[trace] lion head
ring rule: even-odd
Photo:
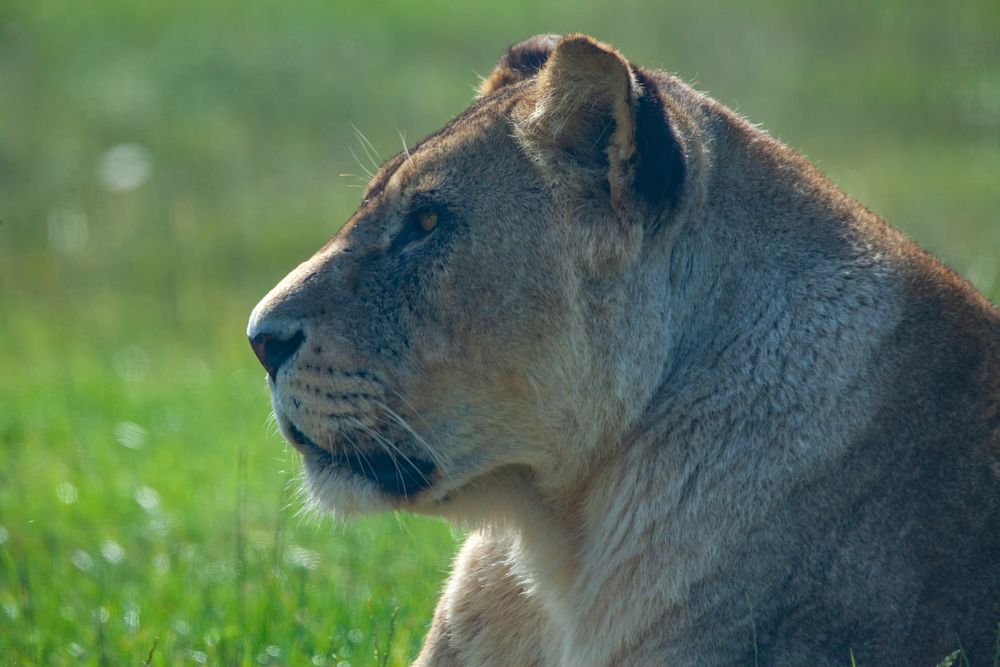
[[[650,256],[669,253],[669,240],[695,198],[697,137],[689,128],[688,111],[662,95],[650,77],[663,76],[636,69],[611,48],[583,36],[539,36],[511,48],[482,86],[477,101],[442,129],[386,163],[371,182],[356,213],[326,245],[282,280],[253,310],[247,334],[266,371],[281,432],[303,455],[308,489],[319,503],[348,513],[398,508],[435,512],[479,493],[502,494],[512,480],[543,487],[566,485],[600,461],[641,413],[659,379],[664,338],[672,336],[671,315],[644,270]]]

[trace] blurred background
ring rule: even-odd
[[[460,534],[441,522],[396,515],[343,524],[302,512],[297,458],[274,432],[263,374],[244,339],[248,311],[273,284],[332,235],[357,205],[367,170],[462,111],[507,45],[535,33],[585,31],[613,44],[635,62],[676,72],[806,154],[845,190],[910,234],[997,301],[1000,296],[1000,6],[995,0],[802,3],[795,0],[668,2],[518,0],[480,5],[435,1],[94,0],[87,2],[0,0],[0,657],[9,664],[405,664],[417,651]],[[369,156],[354,128],[365,133],[377,154]]]

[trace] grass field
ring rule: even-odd
[[[0,0],[0,478],[0,662],[7,664],[211,664],[404,665],[418,649],[459,535],[443,523],[400,515],[342,524],[301,513],[297,460],[274,432],[263,375],[243,337],[249,310],[271,285],[333,233],[358,202],[362,171],[352,124],[362,129],[385,158],[461,111],[506,44],[538,32],[588,31],[616,45],[635,61],[675,71],[744,113],[815,160],[836,182],[947,261],[997,301],[1000,289],[1000,8],[994,0],[918,3],[686,2],[565,3],[518,0],[479,6],[446,2],[105,0],[83,3]]]

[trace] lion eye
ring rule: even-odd
[[[421,240],[431,234],[438,226],[444,214],[438,207],[424,205],[409,211],[399,232],[392,241],[389,248],[391,252],[397,252],[412,243]]]
[[[424,210],[419,212],[417,217],[417,221],[420,227],[425,233],[429,233],[437,226],[439,214],[433,210]]]

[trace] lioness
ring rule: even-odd
[[[461,549],[417,663],[421,665],[851,665],[930,666],[962,647],[974,667],[992,662],[1000,617],[1000,313],[971,286],[835,187],[804,159],[727,108],[671,76],[632,65],[614,50],[584,35],[534,37],[511,48],[483,84],[473,105],[438,132],[383,165],[347,226],[271,291],[252,313],[247,334],[268,375],[279,428],[303,455],[307,488],[317,503],[348,514],[398,509],[440,516],[477,527]]]

